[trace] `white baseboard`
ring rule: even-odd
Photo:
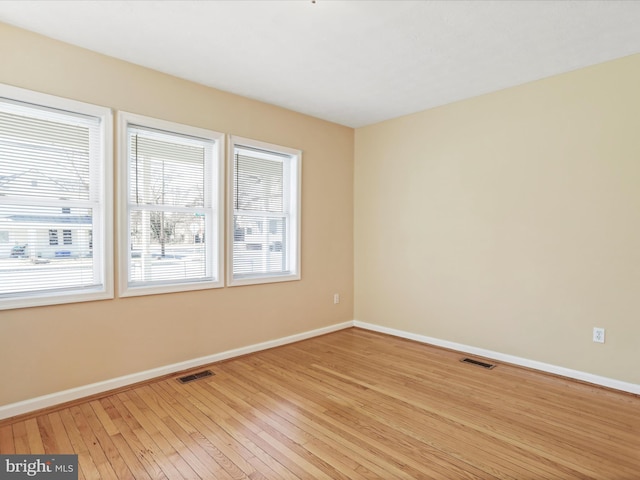
[[[281,338],[223,352],[186,361],[164,366],[87,385],[42,396],[6,405],[0,406],[0,420],[27,413],[122,387],[158,377],[240,356],[259,351],[299,341],[351,327],[353,326],[353,322],[349,321]]]
[[[352,324],[356,327],[387,334],[428,344],[501,361],[582,381],[635,394],[640,396],[640,385],[621,381],[584,372],[574,370],[537,361],[466,345],[408,332],[355,320]]]

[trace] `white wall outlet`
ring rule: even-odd
[[[593,342],[600,343],[605,343],[605,330],[604,328],[594,327],[593,330]]]
[[[340,294],[336,293],[335,292],[333,299],[334,297],[334,304],[339,304],[340,302]]]

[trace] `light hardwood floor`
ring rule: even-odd
[[[392,479],[415,478],[462,479],[640,479],[640,398],[500,363],[493,371],[459,362],[462,354],[354,328],[212,365],[214,376],[183,385],[170,377],[29,418],[0,424],[0,453],[79,453],[80,479]]]

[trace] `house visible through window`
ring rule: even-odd
[[[111,226],[110,190],[111,158],[108,151],[111,140],[111,114],[108,109],[3,85],[0,86],[0,229],[6,232],[11,245],[10,264],[0,266],[0,308],[11,308],[107,298],[111,298],[111,246],[104,240],[112,236],[106,232]],[[90,231],[97,232],[93,247],[89,243]]]
[[[229,231],[234,233],[230,237],[229,262],[230,266],[229,285],[238,285],[300,279],[300,173],[301,151],[247,139],[233,137],[230,165]]]
[[[129,253],[122,256],[121,277],[122,295],[136,295],[216,287],[221,285],[220,231],[222,219],[220,209],[221,182],[220,161],[223,134],[126,113],[120,113],[122,151],[120,157],[122,175],[121,180],[121,204],[126,210],[121,217],[127,221],[122,226],[121,251]]]

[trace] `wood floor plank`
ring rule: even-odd
[[[28,438],[26,422],[20,422],[13,425],[13,437],[15,448],[15,452],[18,454],[30,454],[31,452],[29,443]]]
[[[13,428],[11,424],[8,424],[0,426],[0,454],[16,454],[14,441]]]
[[[113,469],[102,447],[99,443],[82,411],[81,406],[75,406],[70,409],[71,415],[84,444],[95,466],[99,473],[99,478],[108,480],[113,479],[117,479],[117,475]]]
[[[101,478],[92,456],[84,442],[69,408],[54,413],[59,413],[60,419],[68,436],[72,449],[63,453],[74,453],[78,454],[79,472],[83,476],[88,480],[99,479]],[[52,422],[52,428],[56,423]]]
[[[36,418],[32,418],[25,421],[25,424],[27,436],[27,440],[29,444],[29,449],[32,454],[44,454],[45,452],[44,446],[41,437],[37,419]]]
[[[459,362],[465,354],[365,330],[353,328],[210,365],[215,375],[184,385],[171,378],[164,378],[13,421],[0,422],[0,453],[77,453],[79,457],[79,479],[200,480],[414,479],[519,480],[638,480],[640,469],[640,397],[506,364],[488,371]]]
[[[41,439],[44,449],[44,453],[58,454],[64,452],[59,445],[58,440],[60,437],[60,441],[64,442],[64,437],[66,437],[66,433],[63,428],[61,431],[55,431],[49,415],[42,415],[36,419]]]

